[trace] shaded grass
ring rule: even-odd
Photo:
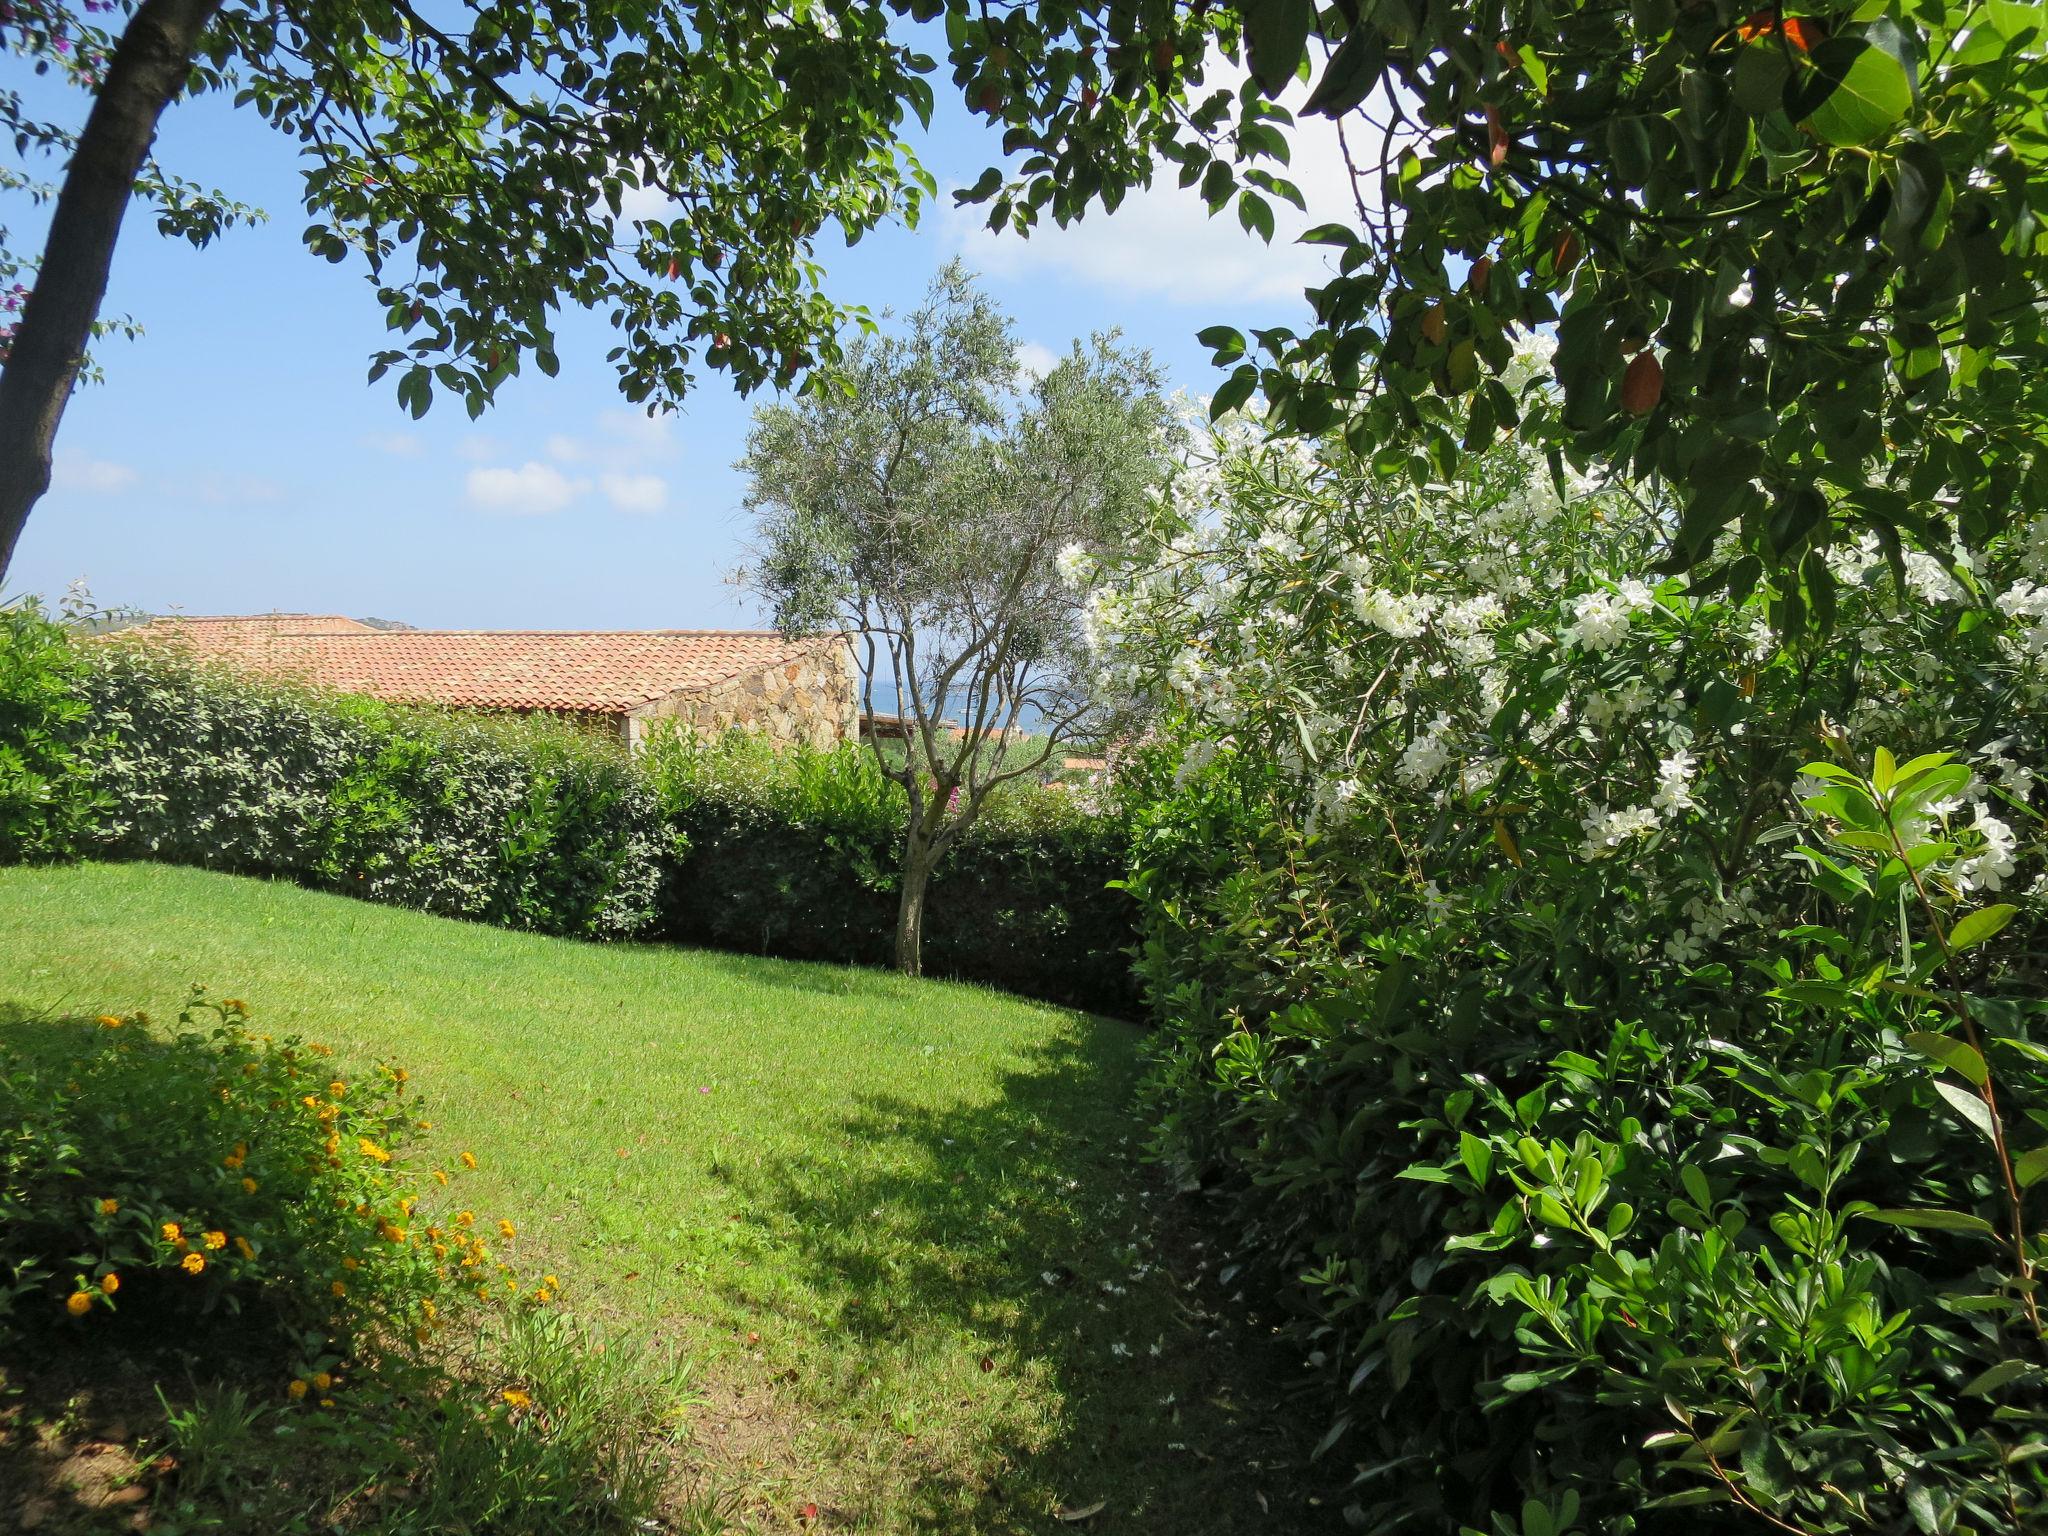
[[[1086,1530],[1200,1532],[1321,1529],[1323,1514],[1302,1504],[1299,1433],[1278,1402],[1281,1363],[1259,1332],[1193,1279],[1199,1260],[1138,1168],[1127,1106],[1141,1067],[1137,1029],[967,986],[734,955],[534,938],[235,877],[140,864],[0,871],[0,1008],[67,1015],[145,1006],[168,1017],[190,981],[248,1000],[259,1028],[323,1039],[350,1061],[404,1064],[429,1105],[425,1154],[445,1161],[472,1149],[483,1166],[461,1185],[462,1203],[521,1221],[521,1267],[555,1269],[577,1313],[628,1327],[693,1357],[700,1391],[687,1472],[699,1494],[735,1511],[734,1528],[786,1529],[814,1502],[827,1530],[1017,1533],[1077,1528],[1055,1516],[1104,1503]]]

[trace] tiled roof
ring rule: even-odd
[[[108,639],[170,643],[203,659],[223,661],[273,676],[396,702],[429,702],[461,707],[621,713],[678,691],[691,691],[796,659],[824,645],[841,644],[840,637],[786,639],[776,632],[716,630],[606,631],[378,630],[346,620],[324,632],[301,627],[308,616],[289,615],[276,625],[268,617],[164,619],[118,632]]]

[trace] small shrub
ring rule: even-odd
[[[307,1376],[370,1336],[426,1328],[442,1314],[458,1278],[469,1291],[479,1263],[476,1239],[428,1227],[416,1203],[448,1177],[402,1171],[395,1157],[416,1122],[403,1068],[381,1067],[369,1078],[343,1079],[321,1046],[250,1032],[243,1003],[195,994],[169,1037],[152,1035],[144,1015],[104,1015],[84,1042],[0,1043],[0,1332],[55,1326],[86,1330],[125,1308],[139,1308],[159,1331],[230,1315],[244,1338],[308,1351]],[[37,1027],[17,1022],[17,1038]]]
[[[95,784],[90,758],[99,742],[90,711],[79,690],[85,665],[62,628],[33,597],[0,606],[0,863],[75,856],[108,803]]]

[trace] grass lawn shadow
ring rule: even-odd
[[[740,1195],[805,1277],[807,1321],[838,1341],[832,1354],[792,1367],[799,1397],[806,1372],[820,1377],[824,1401],[863,1403],[876,1441],[893,1442],[890,1467],[879,1469],[897,1524],[871,1527],[875,1509],[842,1509],[857,1527],[925,1532],[1316,1530],[1333,1526],[1331,1510],[1305,1502],[1306,1415],[1286,1394],[1296,1363],[1204,1276],[1211,1267],[1187,1226],[1187,1210],[1141,1166],[1132,1122],[1105,1115],[1099,1096],[1075,1091],[1092,1074],[1117,1075],[1128,1056],[1127,1025],[1089,1020],[1033,1050],[983,1102],[939,1108],[881,1090],[864,1093],[820,1135],[864,1148],[858,1167],[811,1157],[772,1160],[732,1175]],[[913,1380],[957,1393],[956,1412],[1003,1379],[1036,1411],[979,1419],[968,1443],[924,1444],[925,1405],[907,1393]],[[762,1305],[742,1284],[735,1302]]]

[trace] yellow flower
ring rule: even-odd
[[[459,1160],[465,1168],[474,1170],[478,1165],[477,1160],[470,1151],[465,1150],[459,1154]]]
[[[207,1261],[200,1253],[189,1253],[181,1261],[181,1268],[190,1274],[197,1275],[205,1269]]]
[[[161,1235],[165,1241],[175,1243],[182,1238],[182,1229],[177,1222],[164,1222],[161,1227]]]
[[[330,1057],[333,1053],[331,1047],[319,1042],[313,1042],[309,1044],[309,1048],[314,1054],[324,1057]]]
[[[534,1300],[538,1303],[545,1304],[552,1300],[552,1293],[543,1287],[534,1293]]]
[[[258,1182],[252,1177],[245,1176],[240,1182],[245,1193],[253,1195],[259,1188]]]
[[[249,1240],[244,1236],[239,1236],[234,1239],[237,1250],[245,1260],[253,1260],[255,1256],[255,1251]]]
[[[431,1131],[433,1128],[433,1121],[422,1119],[416,1122],[417,1129],[424,1131]]]
[[[324,1397],[319,1400],[319,1406],[323,1408],[331,1408],[335,1405],[333,1399]]]
[[[111,1216],[117,1213],[121,1207],[118,1199],[106,1198],[99,1201],[99,1211],[102,1216]]]
[[[433,1177],[440,1186],[445,1187],[449,1184],[449,1178],[445,1171],[440,1169],[435,1169],[433,1172]]]
[[[559,1289],[560,1283],[556,1276],[552,1274],[547,1274],[543,1276],[543,1285],[552,1289]]]
[[[325,1393],[332,1389],[333,1381],[331,1374],[323,1371],[314,1374],[311,1380],[312,1386],[320,1392]]]
[[[107,1295],[114,1295],[120,1289],[120,1280],[117,1273],[110,1271],[100,1277],[98,1282],[100,1290]]]
[[[359,1269],[359,1260],[352,1256],[343,1258],[342,1264],[345,1270],[353,1272]]]
[[[513,1239],[516,1235],[516,1229],[514,1223],[508,1219],[501,1219],[498,1224],[498,1228],[502,1236],[508,1240]]]
[[[400,1068],[394,1070],[393,1075],[394,1081],[400,1084],[403,1084],[409,1081],[409,1073],[404,1069]]]
[[[309,1094],[302,1097],[301,1102],[304,1106],[313,1109],[319,1108],[319,1101],[316,1096]]]
[[[463,1210],[456,1213],[455,1219],[458,1225],[466,1227],[472,1225],[475,1219],[474,1211]]]
[[[287,1389],[288,1395],[295,1400],[302,1399],[307,1395],[308,1385],[304,1379],[295,1379],[289,1383]]]
[[[97,1021],[101,1027],[113,1029],[123,1027],[124,1021],[118,1017],[110,1015],[103,1015],[98,1017]]]
[[[66,1300],[66,1311],[73,1317],[83,1317],[92,1307],[92,1298],[90,1292],[83,1290],[73,1292]]]
[[[245,1001],[238,999],[228,999],[223,1002],[222,1006],[225,1011],[240,1016],[246,1016],[249,1010]]]
[[[501,1392],[501,1399],[508,1405],[515,1408],[523,1408],[531,1405],[532,1400],[529,1394],[517,1389],[506,1389]]]
[[[335,1297],[339,1298],[346,1295],[346,1287],[343,1282],[339,1280],[335,1280],[330,1287],[331,1294]]]
[[[331,1098],[338,1099],[345,1096],[347,1089],[346,1083],[340,1080],[335,1080],[328,1085],[328,1093]]]
[[[359,1152],[365,1157],[372,1159],[381,1164],[390,1163],[392,1154],[379,1146],[368,1137],[360,1137],[358,1143]]]
[[[209,1230],[203,1234],[203,1241],[207,1249],[217,1251],[225,1247],[227,1243],[227,1236],[223,1231],[215,1230]]]

